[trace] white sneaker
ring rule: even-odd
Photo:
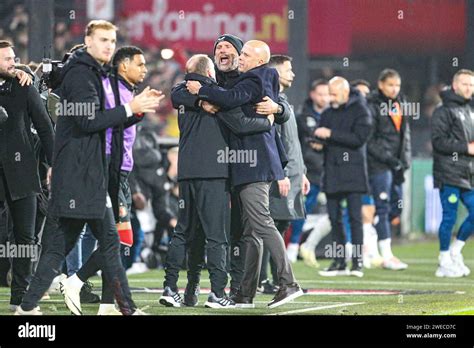
[[[38,306],[33,309],[29,311],[24,311],[21,307],[21,305],[17,306],[15,307],[17,307],[15,311],[14,315],[31,316],[36,315],[42,315],[44,314],[40,311],[40,307]]]
[[[408,268],[408,265],[402,262],[397,258],[394,255],[393,257],[387,260],[384,260],[382,265],[384,269],[395,270],[404,270]]]
[[[80,290],[82,289],[71,285],[69,279],[67,279],[60,282],[60,291],[63,296],[66,305],[69,309],[74,315],[82,315],[82,312],[80,300]]]
[[[120,316],[123,314],[114,306],[116,305],[110,305],[106,306],[100,305],[99,308],[97,315],[102,316],[100,315],[113,316]]]
[[[67,275],[65,274],[60,274],[60,275],[55,277],[52,282],[47,292],[50,293],[56,293],[60,291],[59,287],[59,283],[64,280],[67,279]]]
[[[463,273],[461,269],[451,262],[452,263],[446,263],[442,264],[440,263],[435,273],[436,278],[437,277],[458,278],[463,277]]]
[[[307,249],[305,243],[304,243],[300,245],[299,253],[302,258],[304,262],[307,266],[315,268],[319,268],[319,264],[316,259],[315,252],[314,250]]]
[[[141,274],[146,272],[149,271],[145,263],[141,262],[134,262],[131,267],[126,271],[126,275]]]
[[[455,255],[451,254],[451,257],[454,267],[458,268],[463,276],[467,276],[469,275],[471,271],[470,270],[464,263],[462,254],[459,254]]]
[[[137,308],[132,315],[135,316],[139,316],[137,315],[144,316],[148,316],[149,314]]]
[[[287,254],[288,258],[291,263],[295,263],[297,260],[297,258],[299,250],[299,244],[295,243],[289,243],[287,247]]]

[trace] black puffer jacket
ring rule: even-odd
[[[324,111],[321,116],[321,127],[325,127],[331,129],[331,136],[325,142],[323,150],[324,152],[324,158],[323,191],[328,194],[355,192],[356,193],[366,193],[368,190],[368,182],[366,152],[366,145],[371,129],[370,125],[371,121],[370,114],[366,102],[357,90],[351,89],[351,91],[348,102],[336,109],[330,108]]]
[[[5,83],[11,86],[10,92],[0,95],[0,104],[8,114],[8,118],[5,123],[0,124],[0,166],[3,170],[11,197],[13,201],[37,194],[41,192],[40,180],[35,152],[33,135],[30,127],[34,125],[49,163],[51,163],[53,149],[54,135],[52,124],[38,92],[32,85],[22,87],[16,78],[7,79]],[[4,184],[0,181],[0,201],[5,200],[5,191]]]
[[[389,105],[389,100],[379,89],[371,93],[367,99],[369,108],[371,112],[373,121],[371,135],[367,144],[368,162],[369,175],[378,173],[389,170],[393,171],[399,182],[403,182],[403,171],[409,168],[411,160],[410,128],[407,115],[402,116],[401,132],[397,131],[391,117],[387,115],[382,114],[382,105]],[[395,100],[390,101],[401,103],[405,102],[400,96]]]
[[[451,185],[471,190],[474,186],[474,157],[468,154],[468,143],[474,142],[474,114],[472,108],[469,104],[470,100],[466,100],[449,89],[441,92],[442,104],[434,111],[432,119],[432,140],[434,161],[433,164],[433,174],[435,187],[440,187],[444,184]]]

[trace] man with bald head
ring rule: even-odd
[[[371,119],[369,111],[365,100],[357,90],[351,88],[347,80],[341,77],[335,77],[329,81],[330,107],[321,114],[321,124],[314,134],[321,141],[324,154],[323,190],[326,194],[328,211],[331,223],[333,242],[331,250],[332,264],[319,274],[323,276],[350,275],[363,277],[362,262],[362,246],[363,240],[361,210],[361,195],[368,192],[368,181],[366,151],[366,145],[370,132]],[[352,267],[350,271],[346,270],[345,251],[345,238],[342,221],[342,209],[341,204],[343,200],[347,201],[353,245],[352,258]]]
[[[254,307],[253,300],[256,294],[264,243],[276,264],[280,288],[274,298],[269,304],[269,308],[274,308],[301,296],[303,292],[295,280],[292,269],[287,257],[283,240],[270,215],[269,204],[269,193],[271,182],[284,179],[283,167],[286,163],[286,153],[279,137],[273,126],[270,131],[246,136],[237,136],[231,133],[230,146],[232,150],[255,155],[256,159],[254,163],[244,160],[231,161],[231,178],[232,186],[237,190],[240,202],[244,227],[243,238],[246,248],[244,274],[238,292],[233,298],[237,307],[250,308]],[[251,118],[257,118],[266,117],[256,113],[254,105],[262,101],[266,95],[274,101],[278,101],[279,88],[279,76],[276,70],[267,66],[270,58],[270,49],[266,43],[256,40],[251,40],[244,45],[239,58],[238,69],[242,73],[230,89],[204,87],[197,81],[188,81],[187,86],[189,91],[198,96],[200,100],[207,101],[224,110],[241,107],[245,115]]]
[[[272,123],[268,118],[245,118],[240,111],[219,112],[214,115],[199,107],[199,101],[186,90],[186,81],[196,81],[210,88],[218,88],[215,79],[215,71],[213,61],[207,56],[200,53],[191,57],[186,64],[185,81],[174,87],[171,94],[173,106],[178,109],[178,123],[180,131],[178,167],[178,176],[180,201],[178,221],[174,234],[170,242],[165,269],[164,293],[159,302],[166,306],[178,307],[182,304],[189,306],[197,306],[197,296],[199,292],[200,272],[204,264],[205,248],[207,252],[207,267],[210,274],[211,292],[204,306],[217,309],[234,307],[234,303],[227,298],[224,291],[227,281],[227,261],[229,213],[229,162],[219,160],[219,153],[229,147],[229,133],[244,134],[270,130]],[[188,281],[183,302],[178,292],[177,283],[180,269],[188,251]],[[187,106],[180,103],[184,101]]]

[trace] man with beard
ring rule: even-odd
[[[6,201],[13,223],[13,233],[18,249],[33,251],[35,247],[35,223],[37,207],[37,194],[41,192],[40,181],[31,132],[31,124],[33,124],[38,134],[48,161],[51,165],[53,149],[53,128],[49,117],[38,92],[32,85],[22,87],[16,77],[15,54],[12,43],[0,40],[0,201]],[[34,255],[19,255],[12,260],[12,280],[11,289],[10,308],[13,312],[19,307],[27,290],[32,269],[31,259]]]
[[[140,113],[153,111],[159,104],[158,92],[147,88],[128,103],[105,111],[104,94],[102,81],[105,77],[104,65],[109,62],[115,49],[117,28],[111,23],[103,20],[93,20],[87,26],[85,32],[85,48],[75,51],[63,67],[60,92],[63,109],[58,118],[54,148],[54,159],[50,201],[48,213],[59,219],[59,228],[43,236],[44,246],[38,267],[30,287],[21,304],[17,309],[17,314],[32,314],[38,302],[55,277],[59,274],[64,258],[75,245],[79,235],[87,222],[97,240],[104,263],[102,270],[105,276],[113,286],[115,296],[123,315],[138,315],[142,313],[133,302],[125,273],[120,259],[118,234],[115,224],[111,199],[107,193],[108,171],[105,149],[105,137],[106,129],[128,123]],[[65,299],[75,315],[82,315],[78,291],[69,291],[62,286],[62,292],[66,294]],[[73,281],[68,287],[80,288],[82,284]],[[78,296],[67,296],[68,292]]]
[[[246,158],[231,161],[231,182],[239,196],[244,229],[243,238],[246,244],[244,273],[238,292],[233,298],[237,307],[252,308],[258,284],[263,246],[267,246],[277,266],[279,289],[272,301],[268,304],[269,308],[278,307],[302,295],[303,292],[295,280],[291,266],[286,255],[283,239],[276,228],[269,209],[269,192],[271,181],[284,179],[283,167],[287,163],[285,150],[277,133],[273,127],[270,131],[241,137],[231,134],[230,145],[232,150],[246,153]],[[211,102],[224,110],[228,110],[241,106],[245,115],[253,118],[262,116],[257,114],[254,107],[266,96],[273,100],[278,100],[279,84],[276,70],[267,66],[270,56],[270,49],[266,43],[256,40],[250,40],[243,46],[239,61],[238,69],[242,73],[230,89],[217,89],[202,85],[196,81],[187,81],[187,87],[190,92],[197,95],[199,99]],[[256,161],[251,161],[252,154]]]
[[[441,92],[442,104],[433,112],[432,127],[432,141],[434,153],[433,173],[435,186],[439,188],[439,193],[443,212],[439,232],[440,249],[439,260],[439,266],[435,273],[436,277],[445,277],[456,278],[470,275],[470,270],[464,263],[461,252],[467,240],[473,231],[474,213],[474,193],[473,189],[474,177],[473,173],[474,163],[474,125],[472,117],[473,111],[470,105],[474,91],[474,72],[466,69],[461,69],[453,76],[452,87]],[[455,240],[450,247],[452,231],[456,222],[459,200],[465,205],[469,213],[465,220],[460,227]]]
[[[236,82],[240,74],[238,70],[238,60],[243,44],[242,39],[230,34],[223,34],[216,39],[214,46],[214,62],[216,69],[216,78],[217,82],[220,87],[228,88]],[[243,275],[244,265],[244,255],[245,253],[244,244],[241,238],[243,230],[242,227],[238,195],[231,189],[231,215],[230,238],[230,250],[228,263],[228,267],[231,279],[230,282],[231,296],[237,292]],[[261,128],[263,119],[253,119],[246,117],[240,110],[240,115],[235,112],[238,108],[232,112],[232,118],[237,118],[233,122],[230,118],[226,125],[236,134],[249,131],[252,127],[257,126],[253,131],[263,130]],[[205,111],[214,114],[220,111],[218,107],[206,101],[199,101],[196,96],[190,96],[183,92],[178,94],[175,90],[172,96],[175,104],[184,106],[186,108],[193,108],[197,105]],[[275,123],[280,124],[286,122],[289,118],[289,111],[281,104],[275,102],[266,96],[263,102],[257,104],[257,106],[268,109],[268,115],[274,115]],[[195,295],[198,287],[190,285],[185,294],[184,303],[194,303]],[[199,265],[189,265],[191,273],[197,273],[201,270]],[[192,296],[190,301],[186,295]],[[220,119],[225,120],[225,116]],[[193,287],[195,291],[191,291]]]

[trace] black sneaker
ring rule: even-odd
[[[337,276],[350,275],[350,274],[346,268],[346,264],[345,260],[333,260],[333,261],[330,266],[322,271],[319,272],[320,275],[329,277],[333,276]]]
[[[238,292],[231,297],[235,304],[235,308],[246,308],[244,309],[251,308],[255,308],[255,306],[253,302],[253,298],[244,296],[238,291],[236,291]]]
[[[232,300],[225,296],[224,296],[220,298],[216,296],[213,292],[211,292],[208,297],[208,299],[205,303],[205,307],[209,308],[218,309],[235,308],[235,304]]]
[[[238,291],[238,288],[231,288],[229,292],[229,298],[232,298],[237,295]]]
[[[181,307],[182,303],[182,299],[178,292],[174,292],[171,288],[167,286],[164,290],[162,295],[159,300],[159,303],[167,307]]]
[[[269,279],[265,279],[267,280],[262,281],[260,285],[257,289],[257,292],[264,294],[276,294],[278,290],[278,287],[273,284]]]
[[[200,288],[199,284],[196,284],[188,283],[185,290],[183,303],[185,306],[192,307],[196,306],[198,303],[198,297],[200,292]]]
[[[287,303],[303,295],[303,291],[297,283],[294,283],[286,285],[281,285],[278,291],[272,301],[268,305],[269,308],[275,308],[282,305]]]
[[[350,275],[352,276],[356,276],[357,277],[362,278],[364,274],[363,271],[363,264],[362,260],[357,259],[353,259],[352,266],[350,271]]]
[[[83,285],[80,292],[80,302],[83,303],[100,303],[101,300],[100,297],[92,292],[93,285],[90,281],[86,281]]]

